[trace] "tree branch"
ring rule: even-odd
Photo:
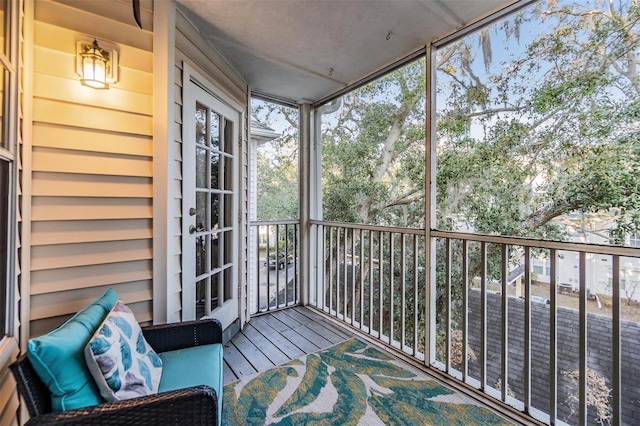
[[[556,217],[578,208],[580,206],[573,204],[571,204],[565,200],[560,200],[560,201],[550,204],[535,211],[525,218],[522,224],[520,234],[524,234],[528,231],[537,229]]]
[[[408,205],[414,202],[419,200],[424,199],[425,195],[423,189],[413,189],[403,194],[398,197],[393,201],[385,205],[380,209],[384,209],[396,206],[404,205]],[[419,196],[414,196],[417,194]]]

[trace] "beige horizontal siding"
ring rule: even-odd
[[[102,197],[145,198],[152,198],[152,177],[110,176],[88,174],[80,178],[74,174],[43,172],[34,172],[32,194],[38,196],[92,197],[99,193]]]
[[[146,199],[116,198],[102,198],[97,196],[90,198],[64,197],[34,197],[32,203],[32,221],[56,221],[110,219],[120,219],[151,218],[153,214],[150,200]]]
[[[16,391],[8,402],[6,406],[4,406],[2,411],[0,414],[0,424],[5,425],[11,426],[15,426],[19,425],[17,420],[16,413],[19,407],[19,399]],[[15,390],[15,387],[12,388]]]
[[[152,2],[143,1],[143,31],[134,23],[130,0],[95,1],[75,0],[40,0],[34,3],[33,92],[33,118],[31,162],[30,312],[30,336],[47,332],[93,301],[111,286],[135,313],[137,320],[144,324],[152,319],[153,197],[153,64]],[[76,42],[94,37],[104,44],[114,46],[119,54],[119,79],[107,90],[97,90],[81,85],[76,70]]]
[[[71,315],[90,304],[105,291],[109,288],[113,288],[116,292],[121,300],[127,304],[134,303],[138,300],[146,300],[151,298],[152,292],[145,280],[118,285],[103,286],[94,288],[83,288],[62,292],[34,297],[31,308],[32,312],[32,319],[38,320],[65,315]]]
[[[152,324],[153,318],[152,314],[153,307],[153,303],[149,300],[150,301],[132,302],[126,304],[133,312],[135,316],[139,323],[143,326]]]
[[[97,174],[102,175],[125,176],[151,177],[153,173],[152,158],[136,156],[130,156],[108,153],[88,152],[43,148],[33,148],[33,171],[39,171],[82,174]]]
[[[148,115],[131,114],[126,112],[95,107],[91,105],[84,105],[68,103],[42,98],[35,98],[34,103],[33,117],[35,123],[43,123],[63,125],[91,129],[97,131],[110,131],[118,133],[152,136],[152,117]],[[81,85],[78,81],[78,90],[96,90]]]
[[[18,346],[16,342],[13,338],[6,338],[1,341],[0,348],[0,425],[12,425],[17,424],[16,414],[19,403],[18,393],[15,385],[15,381],[8,367],[10,363],[14,361],[18,354]]]
[[[107,264],[137,260],[152,259],[152,252],[151,243],[148,239],[137,240],[113,241],[103,242],[37,246],[32,248],[32,271],[62,268],[76,266]]]
[[[45,48],[75,56],[76,50],[76,43],[78,40],[90,38],[94,36],[93,32],[84,33],[57,26],[41,21],[34,22],[34,35],[35,49],[41,48]],[[99,40],[106,40],[110,42],[118,42],[119,57],[119,62],[121,67],[129,68],[148,73],[153,73],[153,54],[149,51],[115,41],[113,37],[119,35],[115,32],[106,37],[99,37],[95,35]],[[75,60],[70,66],[75,67]],[[60,66],[69,66],[68,63]]]
[[[118,263],[74,267],[35,271],[32,272],[31,292],[32,296],[84,288],[106,286],[136,281],[151,279],[151,260],[138,260]]]
[[[59,326],[72,316],[70,313],[69,315],[63,315],[54,317],[50,317],[43,319],[35,320],[31,322],[31,332],[32,336],[38,336],[46,333]],[[133,312],[138,322],[143,326],[149,324],[152,320],[150,313],[152,309],[152,305],[150,301],[145,301],[141,302],[130,302],[126,304]]]
[[[76,8],[81,8],[89,12],[120,22],[130,23],[134,20],[131,8],[131,0],[109,0],[105,1],[89,0],[55,0],[58,2]],[[143,28],[151,31],[153,23],[153,0],[140,0],[140,15]],[[112,7],[118,3],[124,3],[127,7]]]
[[[152,224],[150,218],[135,219],[115,220],[89,220],[60,222],[56,221],[36,222],[32,223],[32,235],[31,246],[49,245],[73,243],[114,241],[125,240],[152,239]]]
[[[110,1],[108,5],[96,5],[99,1],[68,2],[75,4],[67,5],[57,1],[43,0],[38,0],[35,10],[35,20],[45,22],[61,28],[70,29],[79,33],[90,34],[98,38],[110,40],[117,36],[118,42],[147,51],[153,51],[153,37],[150,27],[145,31],[140,31],[134,21],[130,2]],[[128,19],[122,19],[128,10],[130,14]]]
[[[33,136],[34,138],[33,145],[38,147],[55,148],[73,150],[130,155],[149,157],[153,157],[153,144],[152,139],[145,135],[141,136],[133,134],[116,134],[107,131],[101,132],[89,129],[40,123],[34,128]]]
[[[34,148],[33,153],[34,171],[92,174],[97,174],[115,176],[148,177],[152,177],[152,158],[144,157],[133,155],[124,155],[108,153],[90,152],[81,152],[77,151],[43,148]]]
[[[127,90],[118,87],[117,84],[112,85],[108,91],[102,91],[96,94],[96,90],[85,86],[78,87],[78,80],[74,78],[63,78],[46,74],[38,73],[34,75],[34,95],[43,98],[55,101],[77,103],[86,102],[89,97],[93,107],[117,110],[117,111],[138,114],[145,114],[152,109],[152,96],[148,94]]]
[[[63,52],[39,46],[34,49],[34,56],[37,60],[33,63],[35,72],[45,75],[67,79],[71,76],[74,76],[76,72],[75,52]],[[149,95],[153,95],[153,80],[150,72],[124,66],[121,60],[119,68],[120,79],[116,84],[112,85],[111,90],[128,90]],[[134,50],[130,52],[126,55],[134,54]],[[142,51],[138,51],[137,53],[142,53]]]

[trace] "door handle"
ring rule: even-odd
[[[190,234],[194,234],[196,232],[196,228],[195,225],[190,225],[189,228],[189,232]]]

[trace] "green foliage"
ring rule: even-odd
[[[623,244],[626,235],[637,232],[640,224],[638,215],[640,211],[640,192],[638,188],[640,164],[640,142],[639,133],[619,140],[615,143],[602,146],[587,147],[581,153],[580,160],[573,169],[568,171],[571,177],[568,184],[563,189],[566,193],[566,198],[571,205],[580,206],[581,212],[611,212],[617,223],[617,227],[611,230],[611,244]]]
[[[298,216],[298,202],[297,195],[298,189],[297,168],[290,164],[280,165],[276,165],[270,162],[262,153],[258,152],[257,158],[258,164],[257,174],[258,186],[257,209],[257,220],[271,220],[294,219]]]
[[[330,119],[325,121],[322,144],[323,190],[323,213],[326,220],[408,226],[418,226],[424,222],[424,115],[425,95],[424,60],[422,59],[393,72],[378,80],[367,85],[344,97],[341,110]]]
[[[472,229],[480,233],[561,239],[571,232],[552,219],[575,210],[586,212],[611,212],[617,225],[612,241],[621,243],[623,234],[637,228],[638,169],[637,164],[640,80],[627,61],[638,56],[638,7],[632,4],[611,11],[599,9],[600,3],[563,2],[544,3],[524,10],[500,24],[439,49],[436,64],[438,72],[436,124],[437,138],[437,227],[444,229]],[[323,185],[324,217],[329,220],[408,226],[424,226],[425,157],[424,148],[424,60],[395,71],[344,97],[342,110],[323,124]],[[501,44],[489,41],[489,37],[520,37],[525,28],[530,34],[522,47],[507,45],[498,68],[490,62],[500,54]]]
[[[587,213],[605,213],[617,224],[612,231],[612,243],[622,243],[625,234],[637,228],[640,169],[638,162],[638,98],[640,94],[640,81],[635,65],[630,67],[629,58],[637,61],[639,43],[637,5],[621,5],[614,10],[598,9],[603,5],[564,1],[544,3],[523,11],[501,24],[506,34],[511,34],[514,27],[527,28],[535,35],[522,47],[508,43],[504,49],[507,59],[498,67],[486,67],[487,72],[480,72],[479,59],[470,54],[473,35],[437,52],[443,60],[438,65],[438,92],[447,95],[438,105],[437,226],[444,229],[464,227],[483,233],[557,239],[564,239],[571,231],[552,219],[575,210]]]
[[[252,100],[252,115],[258,119],[262,124],[269,126],[279,122],[287,124],[281,131],[280,136],[274,140],[256,146],[257,174],[257,219],[262,221],[273,220],[294,219],[298,218],[298,110],[259,100]]]
[[[606,82],[603,76],[600,72],[591,71],[586,73],[573,76],[570,80],[562,81],[557,83],[551,82],[547,85],[535,90],[532,95],[532,105],[535,112],[544,114],[558,108],[564,108],[577,100],[594,94],[601,85]]]

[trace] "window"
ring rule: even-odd
[[[640,247],[640,232],[638,232],[636,233],[631,235],[630,238],[629,245],[632,247]]]
[[[322,115],[322,183],[323,219],[333,221],[419,228],[424,227],[425,167],[425,123],[424,118],[426,101],[425,90],[425,58],[420,54],[417,59],[408,58],[406,64],[340,98],[334,105],[340,108]],[[451,215],[449,219],[453,224],[458,217]]]
[[[14,222],[16,201],[15,180],[16,172],[15,168],[17,115],[17,69],[16,65],[17,59],[16,45],[18,38],[16,28],[12,28],[12,16],[18,12],[14,9],[17,2],[10,2],[6,0],[0,0],[0,35],[5,41],[4,45],[0,45],[0,212],[0,314],[3,337],[11,333],[11,305],[15,279],[14,272],[15,227]]]
[[[550,274],[550,267],[543,264],[539,264],[541,265],[534,265],[533,268],[533,272],[539,275],[544,275],[549,276]]]
[[[299,218],[299,153],[300,149],[299,136],[300,109],[294,105],[254,96],[251,101],[249,160],[249,218],[252,223],[249,235],[249,264],[253,266],[249,280],[249,309],[251,314],[270,309],[274,306],[283,307],[295,301],[299,293],[298,264],[295,260],[299,258],[299,236],[297,222]],[[278,297],[273,298],[268,295],[273,291],[278,292]],[[264,222],[256,225],[256,221]]]
[[[601,12],[599,2],[560,1],[539,2],[475,32],[438,45],[436,53],[435,115],[436,133],[437,229],[447,230],[449,216],[460,215],[469,232],[566,241],[579,229],[580,242],[601,243],[603,235],[610,234],[612,244],[624,244],[626,229],[640,222],[637,212],[624,206],[631,205],[639,194],[640,160],[637,154],[637,118],[634,114],[638,98],[637,71],[627,71],[627,58],[638,54],[635,44],[621,45],[620,40],[638,41],[636,7],[626,2],[616,2],[615,18],[631,24],[618,27],[609,23],[608,10]],[[612,182],[611,187],[598,187],[596,182]],[[549,214],[550,206],[557,207]],[[631,244],[640,244],[637,238]]]
[[[532,269],[534,273],[540,276],[550,276],[551,274],[550,265],[550,261],[547,259],[534,259],[533,261],[533,265]]]
[[[251,156],[252,174],[251,183],[251,220],[274,220],[297,219],[299,215],[298,210],[298,171],[299,165],[298,154],[299,148],[298,137],[299,109],[254,97],[251,100],[251,135],[252,143]]]

